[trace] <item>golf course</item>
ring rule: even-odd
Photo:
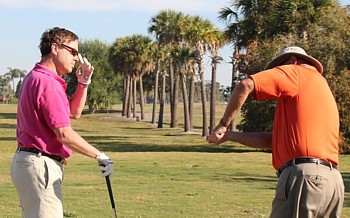
[[[79,120],[72,120],[73,129],[90,143],[106,153],[114,161],[115,171],[111,183],[118,217],[250,217],[269,217],[272,201],[274,197],[277,178],[275,171],[271,164],[271,153],[246,147],[239,144],[227,143],[219,146],[208,144],[201,135],[201,107],[200,103],[195,104],[194,129],[189,133],[184,133],[182,126],[183,120],[181,108],[179,114],[179,128],[169,128],[169,112],[165,111],[164,128],[160,129],[150,122],[152,106],[146,105],[147,116],[145,120],[137,122],[135,118],[121,117],[121,105],[115,105],[109,111],[92,114],[85,113]],[[63,183],[64,217],[76,217],[97,218],[114,216],[105,180],[102,176],[95,160],[73,152],[65,167],[65,171]],[[21,210],[18,197],[11,180],[10,170],[12,157],[16,149],[16,104],[0,104],[0,218],[21,217]],[[346,155],[340,155],[340,168],[346,188],[342,217],[350,217],[350,158]],[[217,107],[217,121],[221,118],[225,105],[220,103]],[[170,109],[166,104],[166,110]]]

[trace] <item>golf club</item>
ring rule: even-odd
[[[105,177],[107,186],[110,199],[111,205],[114,211],[114,217],[117,218],[117,211],[116,211],[114,199],[111,185],[110,181],[109,176],[107,176]]]

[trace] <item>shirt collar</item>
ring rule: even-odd
[[[64,79],[61,77],[56,73],[43,66],[39,63],[36,63],[36,64],[33,70],[39,72],[40,72],[47,75],[51,77],[57,81],[62,85],[65,90],[66,90],[67,86],[67,85]]]

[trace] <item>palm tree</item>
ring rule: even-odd
[[[4,75],[10,78],[11,78],[12,82],[12,88],[13,92],[12,90],[13,97],[15,94],[15,84],[14,80],[15,78],[19,78],[21,74],[22,75],[25,73],[21,70],[16,68],[11,69],[13,68],[8,67],[8,70],[10,70],[6,73]]]
[[[222,32],[218,31],[214,31],[212,35],[211,42],[208,44],[212,55],[211,57],[212,63],[211,61],[212,71],[211,89],[210,104],[210,131],[214,128],[216,121],[215,119],[216,111],[217,91],[216,82],[217,64],[219,64],[223,59],[218,53],[219,48],[223,47],[226,42],[226,41],[223,36]]]
[[[8,97],[9,99],[11,95],[10,89],[11,90],[10,84],[11,78],[7,76],[0,75],[0,93],[1,99],[3,102],[7,101]]]
[[[266,12],[271,5],[271,1],[265,0],[256,1],[248,0],[238,0],[236,1],[231,1],[230,7],[226,7],[221,9],[219,13],[219,20],[224,21],[227,25],[227,26],[224,32],[226,38],[234,44],[240,49],[244,48],[249,45],[249,41],[255,40],[265,34],[266,30],[264,27],[266,24],[267,19],[263,20],[266,16]]]
[[[278,0],[273,4],[271,5],[270,22],[270,28],[266,28],[267,30],[267,35],[276,35],[280,33],[295,33],[302,39],[307,40],[308,36],[308,30],[311,24],[317,22],[321,16],[322,11],[320,9],[330,5],[333,2],[330,0],[318,0],[304,1],[296,0],[292,1],[282,0]]]
[[[26,70],[21,70],[19,73],[19,77],[21,82],[22,80],[25,76],[26,76],[27,72]]]
[[[154,87],[153,92],[154,90],[154,95],[152,112],[152,116],[151,123],[154,124],[156,123],[156,111],[158,96],[159,78],[159,74],[160,70],[159,67],[161,59],[161,52],[159,48],[159,44],[156,42],[155,42],[151,45],[150,50],[150,56],[155,59],[155,65],[153,73],[155,74]]]
[[[191,48],[187,47],[174,46],[172,50],[171,49],[171,54],[174,59],[175,64],[177,72],[180,78],[182,87],[182,92],[184,108],[184,131],[186,132],[190,131],[189,109],[188,101],[188,97],[186,83],[186,77],[188,73],[188,72],[191,68],[190,67],[195,58],[195,53]]]
[[[130,116],[131,103],[133,104],[133,117],[136,118],[136,87],[137,79],[139,79],[140,95],[141,119],[144,119],[144,102],[143,91],[142,78],[143,74],[150,71],[151,63],[149,57],[149,51],[151,40],[148,36],[139,35],[135,34],[136,35],[129,36],[122,38],[117,39],[112,46],[109,53],[109,61],[115,73],[124,73],[124,84],[123,111],[122,115]],[[133,101],[131,102],[131,96]]]
[[[200,78],[201,86],[202,111],[203,119],[202,132],[202,136],[206,136],[209,134],[208,127],[207,109],[206,105],[207,103],[205,83],[204,76],[204,56],[207,49],[208,43],[212,37],[213,33],[217,31],[212,23],[208,20],[204,20],[198,16],[194,16],[196,17],[191,17],[186,25],[184,25],[184,33],[185,37],[190,44],[194,47],[196,54],[196,60],[198,67],[198,73]]]
[[[271,5],[271,1],[265,0],[256,1],[248,0],[239,0],[235,1],[231,1],[231,5],[220,10],[218,18],[227,24],[225,31],[226,38],[232,42],[239,50],[248,46],[252,40],[263,40],[270,39],[279,34],[297,33],[302,38],[307,38],[307,30],[311,24],[316,22],[319,18],[322,12],[320,9],[331,4],[333,0],[310,0],[276,0]]]
[[[156,116],[156,112],[158,97],[159,76],[162,76],[161,92],[165,91],[166,81],[166,74],[165,63],[167,51],[163,48],[164,49],[160,48],[160,47],[158,42],[154,42],[151,46],[150,51],[150,56],[155,59],[154,64],[155,64],[153,73],[155,74],[154,89],[154,97],[152,113],[152,118],[151,123],[155,124]],[[165,92],[164,95],[161,94],[160,101],[160,113],[159,117],[163,118],[164,107],[165,99]],[[163,119],[159,119],[158,122],[163,122]],[[158,125],[162,127],[162,124]]]
[[[163,128],[163,120],[164,108],[166,93],[165,88],[166,90],[166,71],[164,66],[160,68],[164,70],[161,71],[162,81],[162,85],[160,101],[160,107],[159,112],[158,125],[157,127],[159,128]],[[161,63],[162,65],[162,62]]]
[[[141,113],[141,120],[145,120],[144,106],[143,85],[142,78],[145,73],[149,72],[154,69],[154,65],[150,58],[151,40],[148,36],[138,35],[134,35],[131,37],[132,43],[132,49],[131,49],[135,55],[132,66],[133,70],[135,73],[135,79],[138,78],[139,80],[140,105]],[[136,105],[136,93],[134,93],[134,101]],[[133,84],[135,85],[134,89],[136,92],[136,82]],[[135,113],[136,109],[134,107],[134,115]]]
[[[183,41],[181,33],[180,24],[185,16],[183,13],[170,10],[161,10],[156,16],[152,17],[150,21],[151,25],[148,29],[149,33],[154,34],[157,41],[158,41],[160,48],[171,48],[174,44],[178,44]],[[178,89],[177,91],[178,85],[178,79],[174,78],[174,74],[172,66],[173,66],[173,61],[169,60],[171,61],[167,61],[168,65],[170,82],[170,106],[171,116],[170,127],[177,127],[177,97]]]
[[[126,53],[124,52],[125,48],[128,44],[127,38],[117,38],[111,47],[110,46],[108,57],[108,61],[116,75],[124,75],[124,82],[123,101],[122,112],[122,116],[126,116],[127,114],[129,101],[130,81],[130,76],[129,72],[130,72],[128,64],[125,60],[126,58]]]
[[[19,72],[19,83],[18,81],[15,93],[15,97],[17,98],[19,97],[19,93],[22,85],[22,78],[24,78],[26,76],[27,72],[26,70],[21,70],[23,71]]]

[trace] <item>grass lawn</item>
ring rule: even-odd
[[[105,152],[115,163],[115,174],[111,181],[118,213],[118,217],[268,217],[270,211],[277,179],[271,163],[271,154],[257,151],[237,144],[227,143],[222,146],[209,145],[201,135],[200,125],[201,121],[200,115],[196,115],[194,132],[199,134],[181,134],[183,130],[166,128],[158,129],[148,121],[137,122],[132,118],[122,118],[118,110],[121,106],[116,106],[112,113],[85,115],[78,121],[72,121],[73,128],[92,144]],[[100,174],[95,160],[73,153],[65,169],[65,175],[63,184],[64,196],[64,211],[65,217],[113,217],[113,211],[110,204],[105,180]],[[21,211],[17,195],[11,181],[10,172],[10,164],[16,145],[15,131],[16,123],[16,105],[0,105],[0,217],[21,217]],[[350,196],[348,191],[350,187],[350,161],[348,156],[341,156],[341,170],[347,190],[342,217],[350,217]],[[225,105],[217,105],[218,120],[224,109]],[[200,104],[198,104],[195,111],[200,114]],[[151,112],[151,105],[146,105],[147,112]],[[169,117],[165,117],[165,121],[168,128]],[[179,116],[179,123],[181,127],[183,118]],[[149,115],[146,120],[150,120]]]

